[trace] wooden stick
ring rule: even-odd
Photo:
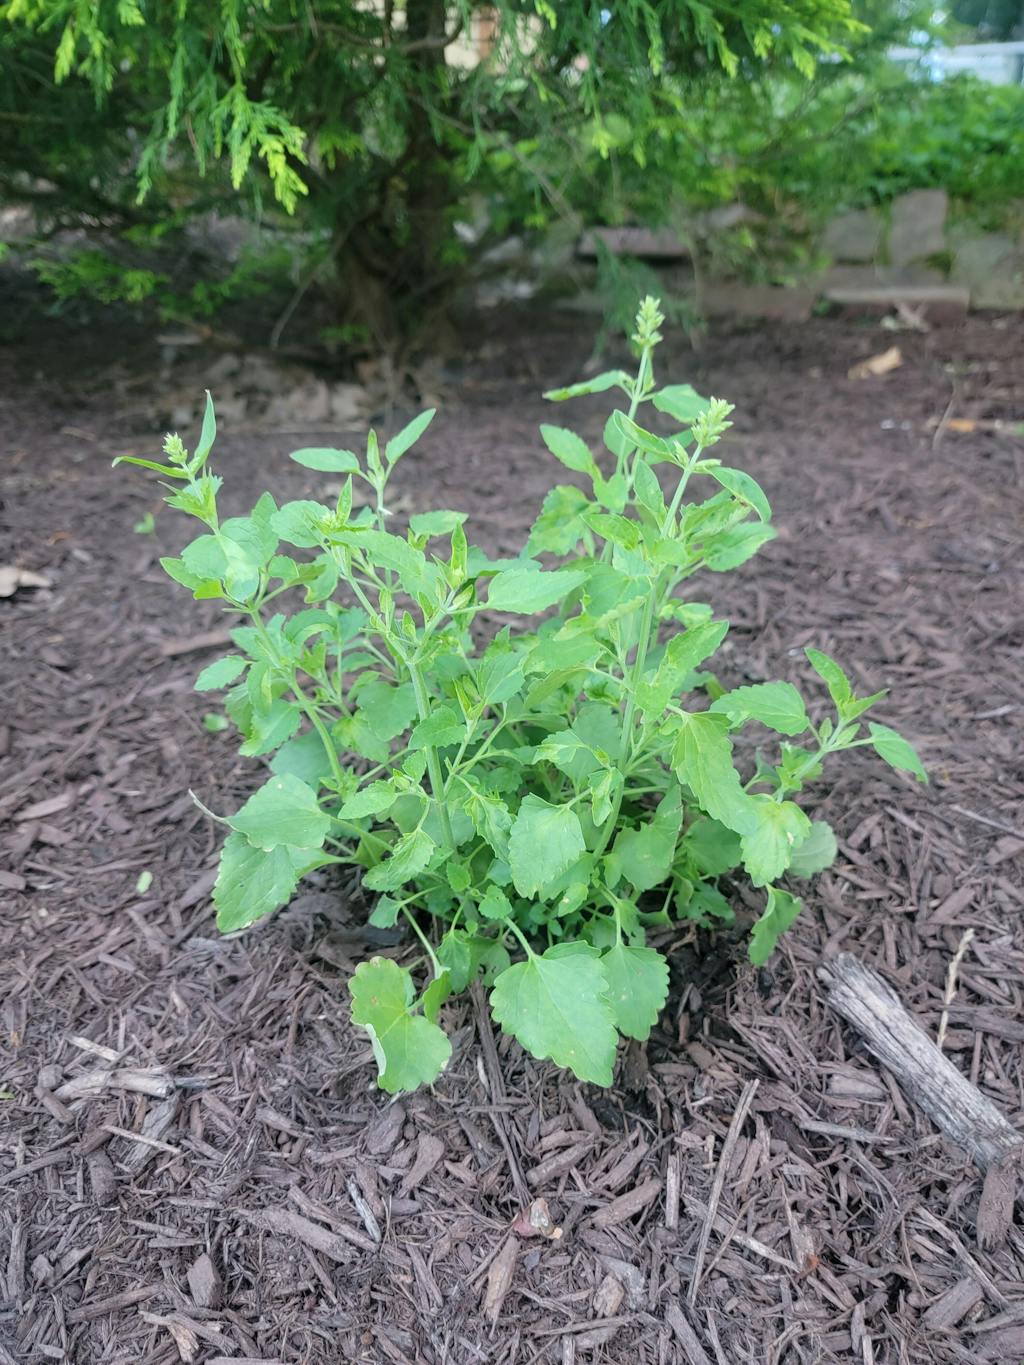
[[[978,1221],[979,1241],[987,1248],[1000,1244],[1009,1231],[1015,1201],[1017,1169],[1024,1152],[1024,1140],[989,1099],[959,1071],[922,1030],[882,978],[849,953],[842,953],[818,970],[818,976],[828,987],[828,1003],[862,1035],[872,1053],[893,1076],[910,1099],[931,1118],[946,1136],[963,1149],[986,1174]]]

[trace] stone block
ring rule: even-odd
[[[948,195],[941,189],[914,190],[897,198],[892,204],[888,249],[890,262],[895,266],[907,265],[946,250],[945,226],[948,209]]]
[[[961,233],[955,249],[951,278],[970,290],[972,306],[979,309],[1024,309],[1024,246],[1008,234],[996,233],[981,233],[971,236]]]
[[[879,254],[884,226],[881,214],[876,210],[865,209],[844,213],[829,221],[822,242],[822,249],[833,261],[842,262],[862,263],[874,261]]]

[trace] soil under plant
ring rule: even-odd
[[[155,564],[181,542],[154,489],[110,472],[113,454],[155,452],[159,435],[120,415],[166,382],[151,342],[54,323],[0,353],[1,560],[49,579],[0,600],[7,705],[0,720],[0,992],[5,1060],[0,1080],[0,1359],[92,1361],[525,1362],[1008,1361],[1022,1356],[1022,1239],[986,1253],[975,1242],[981,1178],[890,1085],[823,1001],[814,970],[841,948],[884,973],[934,1037],[946,995],[949,965],[969,928],[944,1037],[945,1050],[1019,1127],[1024,988],[1024,776],[1020,764],[1024,444],[1009,424],[1024,417],[1021,321],[973,318],[961,328],[900,335],[904,366],[879,380],[848,380],[849,367],[892,342],[878,327],[827,319],[712,335],[699,355],[667,342],[664,372],[736,402],[729,461],[750,470],[772,498],[779,535],[751,564],[711,585],[732,627],[717,667],[728,687],[806,673],[805,643],[848,662],[859,692],[891,687],[884,717],[917,744],[933,780],[927,789],[856,752],[808,807],[838,831],[840,860],[805,893],[805,910],[765,970],[748,966],[740,940],[698,938],[688,925],[659,944],[673,968],[670,1001],[648,1044],[623,1051],[611,1091],[580,1085],[495,1035],[474,997],[448,1007],[453,1060],[436,1088],[393,1102],[376,1089],[369,1045],[349,1024],[344,979],[369,951],[403,954],[398,933],[367,930],[364,904],[338,874],[308,888],[271,925],[238,940],[216,936],[209,900],[218,835],[187,796],[190,787],[213,809],[236,809],[259,779],[190,688],[199,668],[223,651],[223,617],[175,589]],[[449,383],[438,419],[395,477],[407,511],[462,507],[491,554],[516,553],[552,475],[536,426],[552,416],[538,394],[546,382],[577,379],[591,340],[574,319],[504,316]],[[218,440],[218,469],[238,513],[269,485],[280,499],[317,496],[324,478],[284,459],[298,444],[348,444],[339,431],[233,432]],[[565,419],[598,443],[605,412],[591,400]],[[699,1250],[718,1164],[736,1111],[720,1202]],[[746,924],[761,908],[736,885],[736,909]],[[157,516],[154,536],[132,531],[148,510]]]

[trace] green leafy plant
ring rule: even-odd
[[[163,568],[199,599],[217,599],[249,619],[232,633],[236,651],[202,669],[197,690],[227,689],[225,710],[242,735],[241,753],[269,760],[267,781],[231,816],[214,893],[218,925],[225,932],[241,930],[286,904],[303,875],[335,863],[360,867],[377,927],[406,922],[423,950],[412,971],[383,956],[360,963],[350,984],[353,1018],[371,1037],[382,1086],[391,1093],[433,1081],[446,1064],[451,1047],[437,1020],[443,1001],[482,974],[496,1021],[529,1051],[597,1084],[610,1085],[618,1036],[647,1039],[668,994],[668,964],[644,934],[682,919],[709,926],[734,917],[717,879],[740,874],[766,893],[765,909],[750,933],[749,958],[763,964],[801,907],[781,878],[804,878],[831,864],[837,845],[827,824],[811,821],[793,799],[838,751],[869,744],[892,766],[926,777],[912,746],[884,725],[861,730],[863,715],[883,694],[859,699],[838,663],[812,648],[807,661],[829,691],[834,712],[814,725],[795,686],[776,680],[725,690],[706,666],[729,628],[687,590],[697,572],[721,573],[742,564],[772,537],[769,502],[754,478],[708,454],[729,427],[730,405],[681,385],[658,386],[652,361],[663,316],[649,297],[636,316],[637,373],[614,370],[546,395],[555,402],[585,394],[621,393],[624,403],[607,422],[601,459],[576,433],[554,424],[540,428],[549,452],[581,480],[552,487],[519,557],[494,561],[467,540],[464,514],[445,509],[411,517],[405,535],[395,534],[387,508],[389,479],[435,415],[426,411],[382,446],[372,430],[362,459],[349,449],[307,448],[292,453],[299,465],[345,479],[335,505],[261,497],[248,516],[219,519],[219,479],[206,468],[216,432],[211,402],[193,455],[169,435],[163,463],[131,458],[177,485],[166,502],[203,523],[203,532]],[[733,741],[748,725],[775,747],[741,776]],[[636,419],[649,405],[676,434],[658,436]],[[517,620],[481,631],[481,612]],[[356,480],[369,488],[370,502],[358,507]]]

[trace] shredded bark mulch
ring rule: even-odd
[[[721,670],[728,685],[789,676],[817,697],[801,649],[810,642],[845,661],[863,690],[893,689],[877,714],[917,742],[933,781],[921,788],[861,749],[824,777],[811,804],[840,834],[841,860],[806,894],[803,914],[765,970],[745,964],[743,938],[759,898],[736,893],[740,930],[711,939],[684,926],[667,938],[674,994],[649,1044],[623,1050],[614,1090],[581,1087],[493,1032],[477,996],[447,1007],[453,1064],[434,1090],[390,1101],[375,1088],[369,1045],[349,1024],[344,977],[365,953],[407,948],[365,927],[365,906],[344,883],[313,885],[269,925],[230,941],[216,935],[209,898],[219,831],[191,802],[190,787],[214,810],[234,809],[260,775],[202,722],[217,703],[190,690],[230,622],[165,579],[157,564],[186,534],[145,475],[109,468],[112,454],[156,449],[157,434],[125,416],[169,384],[155,340],[49,327],[26,346],[0,351],[0,432],[4,485],[0,561],[44,576],[50,587],[19,586],[0,603],[5,704],[0,719],[0,1088],[0,1361],[175,1362],[617,1363],[694,1365],[1017,1361],[1024,1358],[1024,1235],[1012,1221],[1013,1173],[995,1190],[1010,1231],[992,1251],[978,1244],[982,1173],[917,1110],[827,1002],[818,968],[845,950],[881,973],[929,1035],[1019,1130],[1024,1106],[1024,871],[1022,454],[1024,324],[974,316],[960,327],[899,334],[904,364],[881,379],[849,380],[849,367],[895,340],[875,323],[826,318],[715,333],[697,354],[678,346],[665,371],[737,403],[736,426],[722,454],[758,477],[775,505],[780,537],[739,573],[705,580],[700,591],[733,621]],[[514,549],[554,475],[534,428],[552,415],[539,390],[580,377],[590,339],[577,320],[496,315],[461,371],[448,370],[443,413],[397,474],[397,511],[468,507],[477,540],[493,551]],[[287,462],[286,451],[338,433],[235,431],[226,423],[216,458],[232,511],[244,511],[264,486],[280,497],[321,494],[329,480]],[[555,416],[599,439],[604,412],[583,402]],[[155,536],[132,531],[146,511],[158,512]]]

